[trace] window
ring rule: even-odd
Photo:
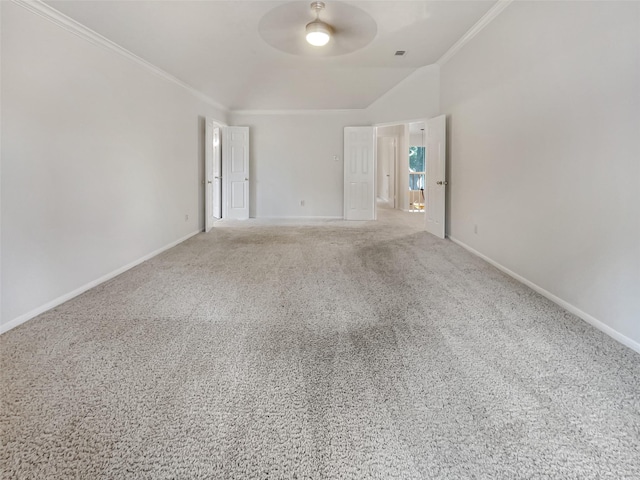
[[[419,146],[411,146],[409,150],[409,211],[424,211],[424,206],[425,171],[425,147]]]

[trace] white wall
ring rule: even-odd
[[[425,137],[422,132],[420,133],[410,133],[410,140],[409,142],[410,146],[425,146]]]
[[[250,127],[250,216],[265,218],[326,217],[343,217],[343,127],[364,125],[362,110],[349,111],[254,114],[235,113],[231,115],[231,124]],[[299,205],[304,200],[305,206]]]
[[[369,119],[373,124],[379,124],[431,118],[440,114],[440,70],[438,65],[431,65],[418,69],[369,106],[366,111]]]
[[[224,120],[223,114],[197,99],[186,90],[116,53],[95,45],[12,3],[2,1],[2,182],[1,187],[2,253],[2,325],[24,319],[45,305],[93,281],[200,229],[202,208],[203,118],[208,115]]]
[[[449,201],[450,235],[580,310],[587,319],[599,321],[633,341],[640,342],[640,24],[640,2],[555,2],[515,2],[441,68],[441,111],[449,115],[450,143]]]
[[[249,126],[251,139],[251,217],[274,218],[299,217],[343,217],[343,127],[349,126],[369,125],[433,117],[439,114],[439,67],[435,65],[418,69],[365,110],[278,112],[233,112],[230,116],[230,124]],[[404,180],[406,185],[399,185],[403,193],[408,187],[408,180]],[[408,142],[407,138],[403,137],[399,149]],[[339,156],[339,161],[332,160],[334,155]],[[306,205],[299,205],[303,199]],[[400,208],[408,208],[408,204]]]

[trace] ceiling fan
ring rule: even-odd
[[[347,54],[360,49],[371,43],[377,32],[376,22],[366,11],[340,1],[315,1],[310,4],[298,1],[293,1],[279,6],[266,13],[261,20],[259,26],[260,35],[268,44],[277,49],[291,54],[313,56],[333,56]]]
[[[325,3],[321,1],[315,1],[311,3],[311,10],[315,11],[316,19],[306,25],[306,41],[313,46],[324,46],[330,41],[332,33],[334,32],[333,27],[320,19],[320,13],[325,7]]]

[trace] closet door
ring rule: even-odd
[[[224,218],[231,219],[249,219],[249,127],[224,127],[223,132],[223,156],[222,160],[223,168],[223,178]]]
[[[345,127],[344,132],[344,216],[345,220],[375,220],[375,133],[373,127]]]

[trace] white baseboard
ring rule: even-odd
[[[639,353],[640,353],[640,343],[626,336],[597,319],[564,300],[523,277],[512,271],[461,241],[449,235],[447,237],[453,242],[479,257],[513,278],[526,285],[538,293],[590,324],[624,345]]]
[[[247,227],[270,226],[301,226],[320,225],[332,222],[341,221],[345,219],[341,216],[284,216],[278,217],[266,216],[262,217],[253,217],[244,220],[228,219],[224,219],[214,223],[214,228],[236,228]]]
[[[202,230],[197,230],[134,261],[105,275],[55,299],[8,322],[0,325],[0,335],[49,310],[109,280],[173,247],[198,234]]]
[[[256,220],[340,220],[344,218],[341,216],[277,216],[273,217],[255,217]]]

